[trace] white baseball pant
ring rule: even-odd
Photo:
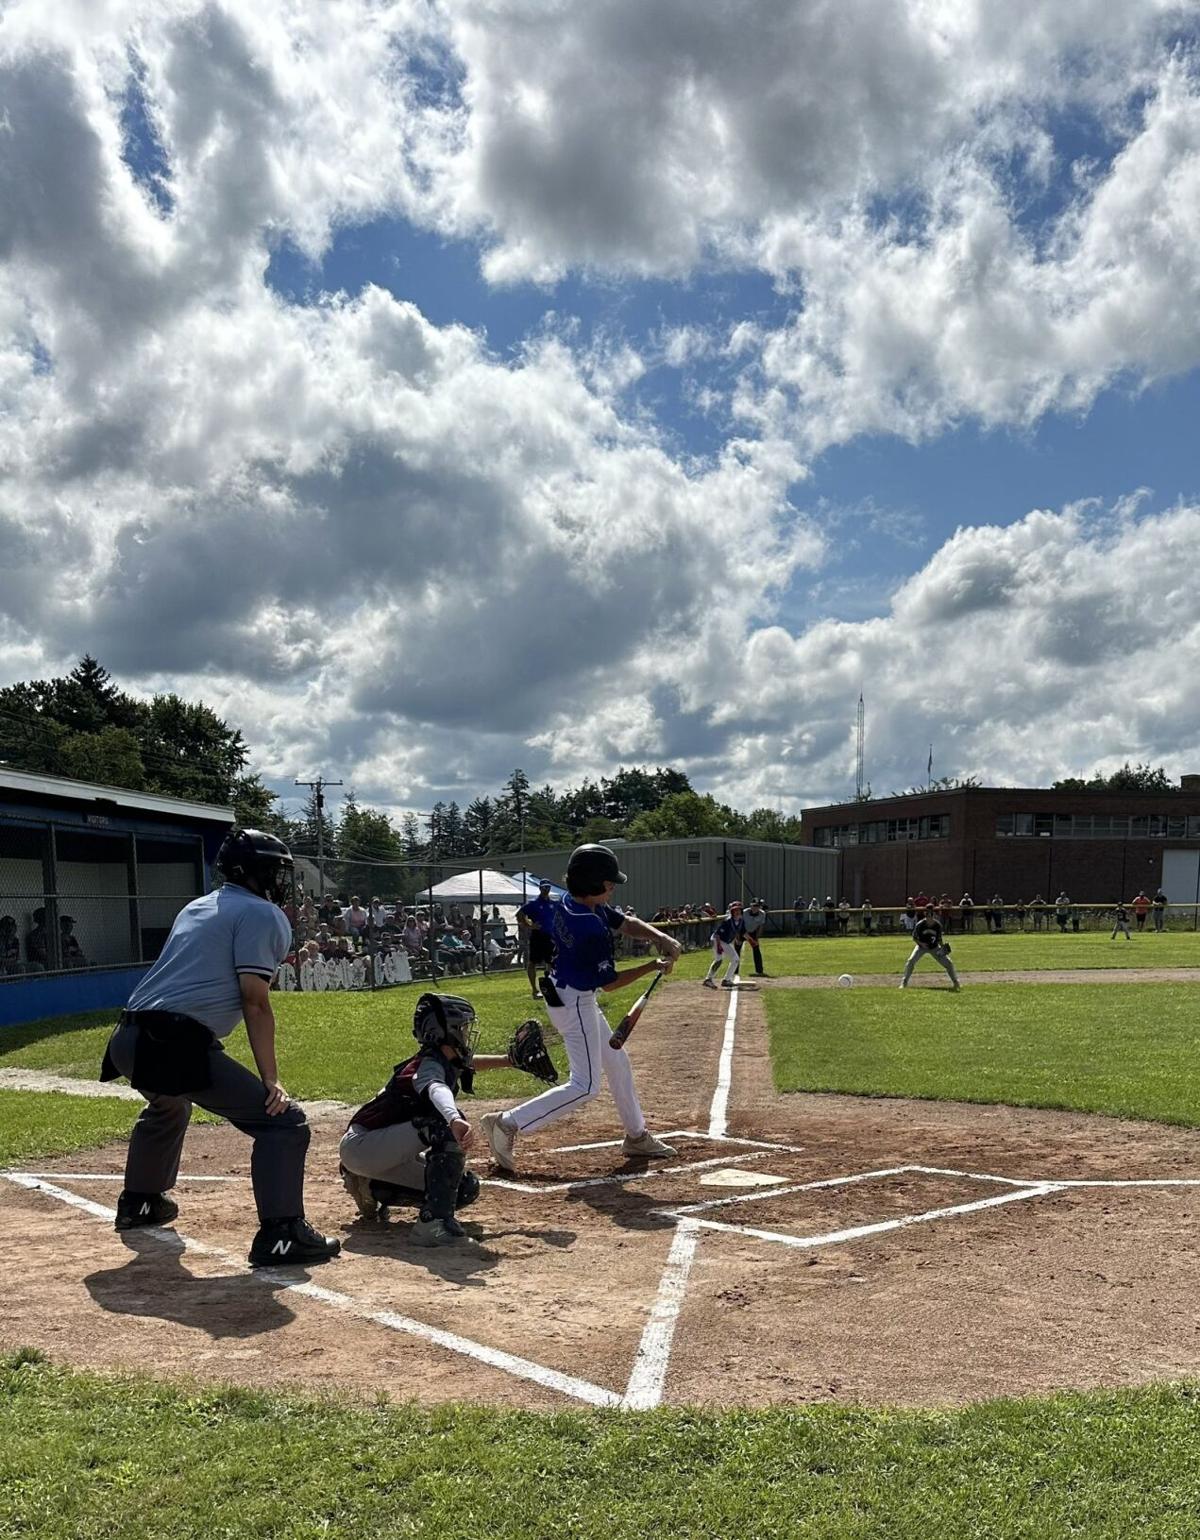
[[[596,991],[580,991],[564,985],[556,986],[562,1005],[545,1004],[552,1024],[561,1036],[568,1055],[569,1073],[568,1080],[509,1110],[503,1121],[520,1133],[545,1127],[600,1094],[602,1076],[608,1082],[624,1132],[636,1137],[646,1130],[646,1121],[639,1102],[628,1052],[609,1047],[611,1029],[599,1005]]]
[[[714,957],[708,968],[706,978],[710,980],[719,969],[723,961],[727,961],[725,980],[732,982],[734,976],[737,972],[739,957],[736,947],[732,944],[716,940],[713,944]]]

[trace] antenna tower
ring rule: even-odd
[[[864,751],[865,729],[865,710],[863,697],[860,691],[857,710],[857,743],[856,766],[856,800],[862,801],[864,797]]]

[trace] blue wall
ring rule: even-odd
[[[115,1013],[124,1006],[135,985],[147,971],[148,964],[134,967],[26,978],[0,983],[0,1028],[42,1018],[93,1010],[110,1009]]]

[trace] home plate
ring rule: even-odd
[[[740,1168],[719,1168],[704,1173],[698,1177],[698,1184],[719,1187],[754,1187],[775,1185],[788,1181],[787,1177],[772,1175],[764,1172]]]

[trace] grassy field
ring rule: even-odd
[[[14,1355],[0,1362],[0,1533],[37,1540],[220,1540],[224,1537],[369,1540],[486,1535],[497,1540],[640,1540],[652,1533],[693,1540],[739,1535],[746,1540],[1045,1540],[1051,1536],[1088,1536],[1092,1540],[1192,1540],[1200,1507],[1200,1402],[1194,1389],[1181,1387],[985,1404],[960,1411],[914,1412],[830,1408],[711,1414],[672,1409],[646,1413],[505,1414],[477,1408],[372,1407],[282,1395],[75,1374]]]
[[[1061,934],[1055,932],[955,935],[951,938],[955,962],[960,971],[1091,969],[1100,968],[1200,968],[1200,934],[1188,932],[1134,933],[1132,941],[1110,941],[1108,933]],[[763,944],[764,965],[775,976],[900,972],[912,944],[904,935],[893,936],[802,939],[793,937],[767,938]],[[709,954],[689,954],[683,967],[685,976],[704,972]],[[744,966],[753,968],[749,954]]]
[[[415,1051],[411,1014],[421,991],[409,987],[375,993],[277,994],[273,997],[277,1017],[280,1072],[288,1091],[300,1098],[364,1099],[378,1089],[394,1063]],[[116,1013],[94,1012],[0,1029],[0,1065],[36,1069],[95,1079]],[[470,997],[479,1013],[481,1052],[503,1051],[516,1025],[529,1014],[545,1016],[529,997],[527,980],[516,972],[490,978],[471,977],[446,981],[444,989]],[[502,1097],[527,1094],[533,1082],[517,1071],[502,1071],[483,1077],[477,1084]],[[252,1064],[244,1029],[238,1028],[228,1042],[228,1050],[243,1063]]]
[[[764,992],[776,1083],[780,1090],[830,1091],[1062,1108],[1193,1125],[1200,1124],[1200,1086],[1195,1075],[1196,995],[1193,985],[1131,984],[973,985],[956,994],[947,988],[898,990],[894,987]]]

